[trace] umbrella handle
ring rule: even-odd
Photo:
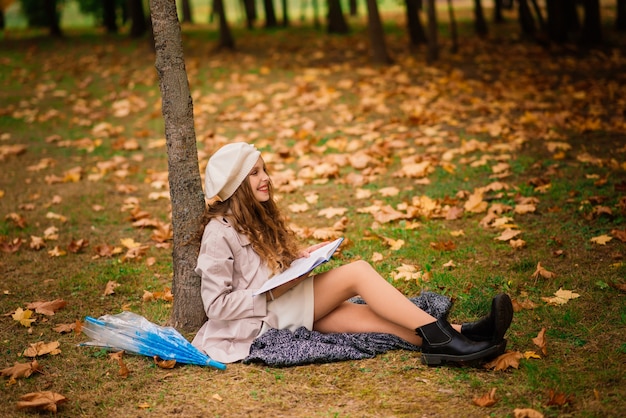
[[[209,359],[207,364],[220,370],[226,370],[226,365],[220,362],[216,361],[212,359]]]

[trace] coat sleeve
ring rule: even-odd
[[[205,311],[209,319],[222,320],[232,320],[255,317],[264,317],[267,313],[267,304],[266,299],[263,295],[253,296],[254,289],[261,286],[251,287],[256,272],[246,271],[242,272],[240,268],[236,268],[236,263],[246,262],[244,249],[237,239],[229,239],[229,236],[221,231],[209,231],[203,238],[203,240],[195,272],[201,276],[201,295]]]

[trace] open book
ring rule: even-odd
[[[299,277],[311,271],[320,265],[330,260],[330,259],[343,240],[343,238],[338,238],[338,239],[310,253],[309,257],[305,257],[294,260],[289,268],[282,272],[268,279],[262,287],[254,292],[254,295],[258,295],[281,285]]]

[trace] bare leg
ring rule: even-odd
[[[416,328],[436,321],[436,319],[419,308],[382,277],[366,261],[356,261],[321,274],[315,277],[314,286],[315,304],[314,315],[314,327],[323,332],[356,332],[360,330],[367,332],[383,332],[392,333],[410,342],[421,344],[421,339],[414,335]],[[353,306],[343,304],[346,300],[357,295],[363,298],[367,304],[367,309],[359,309],[359,305]]]

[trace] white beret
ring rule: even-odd
[[[205,194],[209,200],[218,197],[223,201],[231,197],[248,175],[258,160],[261,154],[253,145],[242,142],[235,142],[227,144],[222,147],[211,156],[206,167],[205,182]]]

